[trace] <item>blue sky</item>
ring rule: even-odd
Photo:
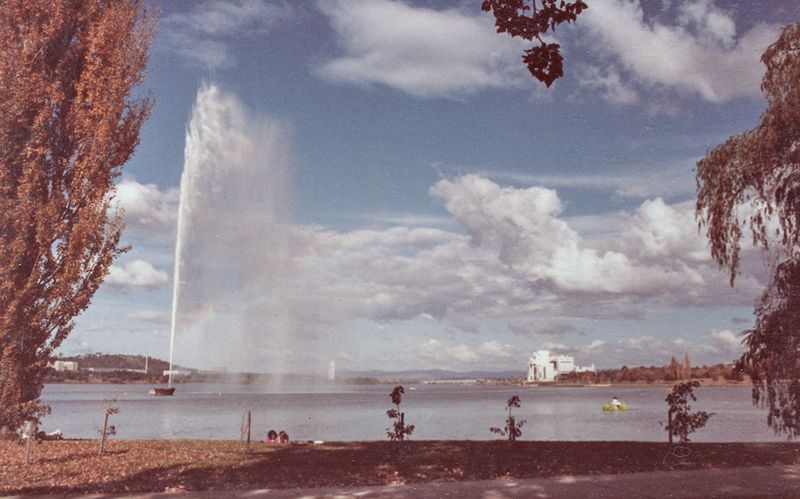
[[[100,351],[168,356],[174,254],[180,179],[186,160],[212,139],[233,152],[194,163],[225,172],[217,184],[228,204],[195,192],[216,215],[213,223],[198,209],[192,223],[184,311],[179,313],[176,361],[191,365],[269,371],[324,372],[331,359],[341,368],[523,369],[529,351],[544,348],[575,355],[578,365],[662,364],[687,351],[695,363],[730,361],[742,351],[736,333],[752,325],[752,307],[765,279],[760,256],[752,251],[734,289],[710,258],[693,216],[695,162],[732,134],[752,128],[766,105],[758,87],[764,70],[758,59],[783,24],[800,20],[800,4],[794,1],[628,0],[591,1],[575,25],[562,26],[556,34],[564,54],[566,76],[547,89],[530,77],[519,59],[525,43],[494,33],[492,16],[479,12],[480,1],[364,1],[179,0],[153,3],[162,12],[143,87],[156,101],[135,156],[125,167],[118,194],[127,224],[125,239],[134,249],[116,262],[109,278],[60,350],[66,354]],[[262,184],[267,192],[252,204],[232,201]],[[194,149],[186,147],[188,127],[203,131]]]

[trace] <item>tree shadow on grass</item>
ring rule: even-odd
[[[349,486],[368,486],[508,478],[521,478],[626,473],[674,469],[674,463],[665,459],[673,449],[665,443],[645,442],[542,442],[518,441],[511,446],[507,442],[465,441],[408,441],[404,442],[352,442],[266,446],[256,445],[250,454],[229,449],[215,454],[208,460],[142,469],[116,479],[73,486],[38,486],[22,487],[17,491],[28,494],[47,494],[133,492],[150,492],[170,490],[207,490]],[[796,444],[688,444],[688,453],[681,454],[681,469],[800,463],[800,446]]]

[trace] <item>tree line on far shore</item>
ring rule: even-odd
[[[638,383],[642,382],[651,383],[658,383],[700,379],[709,379],[715,382],[719,381],[740,382],[745,381],[745,376],[739,368],[733,363],[729,364],[718,363],[713,365],[691,366],[686,355],[683,363],[679,362],[673,356],[670,364],[663,366],[641,366],[633,367],[623,366],[618,369],[607,369],[594,372],[568,373],[560,375],[559,382],[564,383],[594,384],[613,383]]]

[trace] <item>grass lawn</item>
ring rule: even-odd
[[[543,477],[567,474],[597,474],[718,467],[757,466],[800,463],[800,443],[696,443],[674,448],[664,443],[646,442],[556,442],[517,441],[513,446],[501,441],[411,441],[403,443],[381,442],[334,442],[321,444],[301,443],[269,446],[256,442],[246,454],[243,442],[234,441],[170,440],[111,440],[104,456],[97,456],[98,442],[86,440],[43,441],[36,446],[33,463],[26,466],[24,445],[0,441],[0,494],[36,494],[179,491],[186,490],[277,488],[392,484],[418,482]]]

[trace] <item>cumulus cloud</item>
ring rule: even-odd
[[[122,209],[127,231],[150,234],[163,235],[170,235],[174,234],[178,211],[179,192],[177,188],[162,190],[155,184],[143,184],[130,177],[126,177],[117,185],[116,196],[117,206]]]
[[[694,216],[694,204],[690,202],[673,205],[669,205],[659,198],[642,203],[631,219],[629,228],[622,233],[623,245],[634,250],[641,259],[659,259],[665,257],[674,257],[679,258],[684,262],[701,262],[710,260],[710,252],[705,239],[698,233]]]
[[[555,190],[536,187],[521,189],[500,186],[485,178],[474,175],[467,175],[453,181],[441,180],[431,190],[431,194],[444,200],[447,209],[468,232],[473,246],[494,251],[502,262],[534,283],[548,283],[565,292],[612,293],[632,293],[651,296],[671,291],[686,291],[688,286],[703,286],[704,279],[701,273],[680,261],[662,261],[646,264],[621,251],[593,247],[559,217],[563,209]]]
[[[154,289],[169,283],[169,277],[167,273],[156,269],[150,263],[143,260],[138,259],[129,262],[122,266],[112,265],[104,284],[114,289],[118,289],[129,290],[135,288],[143,288]]]
[[[609,0],[593,4],[581,17],[578,26],[588,31],[593,53],[598,55],[605,64],[589,71],[583,78],[584,84],[601,88],[606,99],[625,104],[636,103],[633,86],[654,90],[671,90],[679,93],[696,95],[710,102],[719,103],[738,97],[760,97],[760,80],[764,70],[760,62],[760,55],[777,36],[778,27],[773,25],[757,25],[737,37],[735,22],[730,13],[717,7],[709,0],[688,0],[678,5],[678,11],[673,23],[667,24],[658,20],[646,19],[639,0]]]
[[[636,212],[625,215],[627,223],[600,238],[585,238],[560,216],[561,204],[555,191],[543,188],[520,189],[501,186],[481,177],[467,176],[452,180],[442,180],[433,187],[431,194],[441,199],[456,221],[466,229],[466,234],[441,229],[397,227],[371,230],[334,231],[323,227],[295,225],[285,231],[281,245],[289,257],[282,262],[283,272],[271,272],[267,266],[248,266],[247,294],[228,294],[236,299],[217,299],[194,303],[195,309],[185,311],[186,320],[220,313],[222,305],[248,311],[255,328],[263,328],[264,316],[281,309],[282,328],[307,335],[362,319],[382,324],[410,321],[434,322],[467,333],[481,333],[485,319],[499,322],[518,335],[567,335],[581,332],[564,320],[557,322],[546,317],[577,318],[641,318],[657,307],[751,304],[759,286],[743,276],[739,280],[752,288],[730,290],[725,277],[703,252],[704,240],[697,234],[689,205],[670,205],[660,199],[644,202]],[[220,275],[240,275],[240,261],[217,260]],[[275,232],[269,232],[264,251],[269,248]],[[265,261],[261,253],[253,255],[253,262]],[[471,351],[463,349],[453,352],[468,357]]]
[[[436,361],[440,365],[452,368],[475,368],[477,363],[478,367],[489,365],[495,361],[512,358],[512,349],[510,345],[502,344],[494,340],[484,342],[476,347],[465,344],[448,345],[438,339],[429,339],[420,346],[419,353],[425,359]]]
[[[721,330],[713,331],[711,334],[714,343],[718,348],[724,352],[740,353],[743,349],[742,338],[738,336],[729,330]]]
[[[528,84],[529,80],[519,60],[521,42],[496,33],[490,18],[477,12],[473,15],[466,14],[464,9],[433,10],[429,8],[413,7],[399,1],[389,0],[372,0],[368,2],[357,0],[328,0],[317,3],[329,20],[342,55],[318,68],[319,74],[328,80],[365,86],[376,84],[387,86],[418,97],[457,97],[486,89]]]
[[[191,11],[174,13],[161,19],[159,24],[158,47],[181,56],[189,63],[212,69],[222,69],[234,67],[238,63],[230,43],[235,36],[247,36],[262,35],[268,32],[281,22],[284,22],[292,16],[290,5],[284,2],[272,2],[265,0],[208,0],[195,4]]]

